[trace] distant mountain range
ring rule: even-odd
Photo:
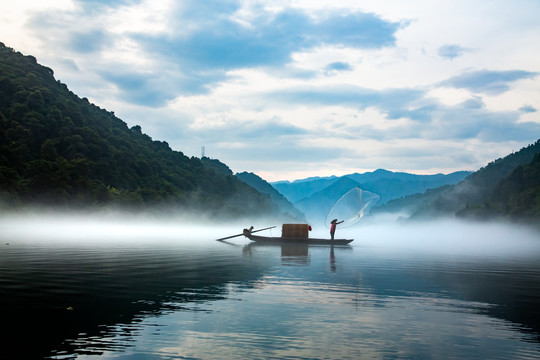
[[[422,192],[428,189],[450,184],[455,184],[472,173],[464,170],[446,175],[442,174],[428,175],[420,175],[398,172],[393,172],[386,170],[380,169],[373,172],[357,173],[341,176],[343,177],[310,178],[291,182],[285,181],[273,182],[272,186],[292,202],[296,203],[307,198],[333,184],[341,178],[346,177],[354,181],[360,185],[362,189],[376,193],[381,196],[381,205],[393,199],[412,194]]]
[[[446,175],[442,174],[430,175],[417,175],[380,169],[373,172],[356,173],[339,177],[334,176],[323,178],[317,177],[293,181],[281,181],[272,183],[272,186],[293,203],[295,207],[304,213],[310,222],[322,222],[330,210],[339,198],[348,191],[357,186],[364,190],[378,194],[381,198],[379,205],[383,204],[393,199],[412,194],[423,192],[429,189],[459,182],[472,173],[464,170]]]
[[[494,161],[475,172],[462,171],[449,174],[419,175],[393,172],[381,169],[361,174],[356,173],[339,177],[315,177],[291,182],[287,181],[273,182],[272,186],[292,202],[295,207],[302,211],[310,222],[323,222],[330,209],[343,194],[358,185],[361,189],[380,194],[381,200],[372,210],[373,214],[391,213],[404,219],[431,219],[439,217],[455,217],[479,219],[503,219],[533,222],[540,218],[540,139],[534,143],[505,157]]]

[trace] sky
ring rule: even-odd
[[[365,0],[293,1],[271,0],[176,1],[170,0],[0,0],[0,42],[26,55],[34,55],[39,63],[53,69],[56,78],[79,96],[114,113],[130,126],[140,125],[143,132],[188,156],[200,157],[203,145],[206,156],[223,161],[234,172],[251,171],[268,181],[293,180],[316,176],[339,176],[383,169],[421,174],[448,173],[461,170],[476,170],[540,139],[540,0]]]

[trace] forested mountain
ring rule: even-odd
[[[6,206],[15,207],[30,204],[44,204],[62,207],[80,207],[118,205],[138,208],[156,206],[174,209],[181,207],[195,211],[207,211],[211,214],[231,217],[249,215],[278,215],[277,206],[265,196],[227,172],[226,165],[209,159],[189,158],[180,152],[172,150],[166,142],[153,140],[138,126],[129,127],[111,112],[93,105],[85,98],[81,99],[55,78],[51,69],[38,64],[34,57],[23,55],[0,43],[0,198]]]
[[[473,206],[468,206],[463,210],[456,214],[461,217],[488,218],[497,217],[522,218],[527,219],[536,218],[540,218],[540,152],[538,152],[530,163],[523,166],[519,165],[515,168],[509,176],[498,182],[493,191],[486,201],[479,205]]]
[[[424,194],[419,194],[394,200],[375,210],[379,212],[401,212],[408,215],[412,218],[431,218],[435,216],[453,216],[457,213],[461,216],[488,217],[500,216],[519,217],[517,216],[534,217],[539,215],[540,199],[538,185],[540,178],[538,170],[538,158],[540,151],[540,139],[534,143],[504,158],[496,160],[472,174],[456,185],[443,187],[426,191]]]
[[[282,195],[271,185],[260,177],[253,173],[245,172],[237,173],[235,176],[249,185],[261,193],[268,195],[273,202],[277,205],[282,213],[286,214],[290,214],[291,219],[301,220],[305,221],[304,214],[294,207],[291,202]]]

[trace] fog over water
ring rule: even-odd
[[[176,216],[158,218],[154,215],[111,213],[103,214],[51,213],[39,214],[34,212],[26,214],[4,214],[0,216],[1,237],[8,242],[22,240],[66,242],[74,245],[88,240],[95,244],[106,243],[114,240],[142,242],[192,241],[197,242],[216,239],[230,235],[240,234],[243,229],[253,225],[255,229],[277,226],[272,229],[263,231],[258,235],[273,236],[281,236],[281,224],[273,220],[242,221],[228,223],[208,221],[195,221],[191,218]],[[367,218],[352,228],[337,228],[336,238],[352,238],[356,240],[350,245],[356,247],[363,246],[414,252],[419,254],[443,252],[466,255],[521,256],[537,256],[540,252],[540,231],[525,225],[493,222],[472,222],[453,219],[403,223],[382,216]],[[312,237],[329,238],[329,230],[322,224],[310,224],[313,229],[308,236]],[[229,241],[238,244],[250,243],[241,235]]]
[[[217,238],[240,234],[243,228],[277,226],[260,234],[277,236],[281,235],[281,224],[265,219],[232,223],[204,222],[177,216],[157,218],[154,214],[88,213],[34,213],[3,214],[0,219],[0,313],[10,330],[0,358],[107,359],[141,358],[196,359],[267,358],[271,359],[360,358],[420,358],[527,359],[540,358],[540,233],[532,228],[513,224],[462,222],[454,219],[420,223],[403,223],[375,217],[363,219],[356,227],[337,229],[336,238],[355,238],[350,246],[285,246],[257,245],[240,235],[221,243]],[[322,224],[312,224],[311,237],[329,237],[329,230]]]

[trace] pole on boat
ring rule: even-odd
[[[242,233],[240,234],[234,235],[222,238],[216,239],[216,241],[220,241],[236,237],[241,236],[244,234]],[[252,230],[251,233],[257,232],[274,228],[277,226],[272,226],[265,228],[256,230]]]

